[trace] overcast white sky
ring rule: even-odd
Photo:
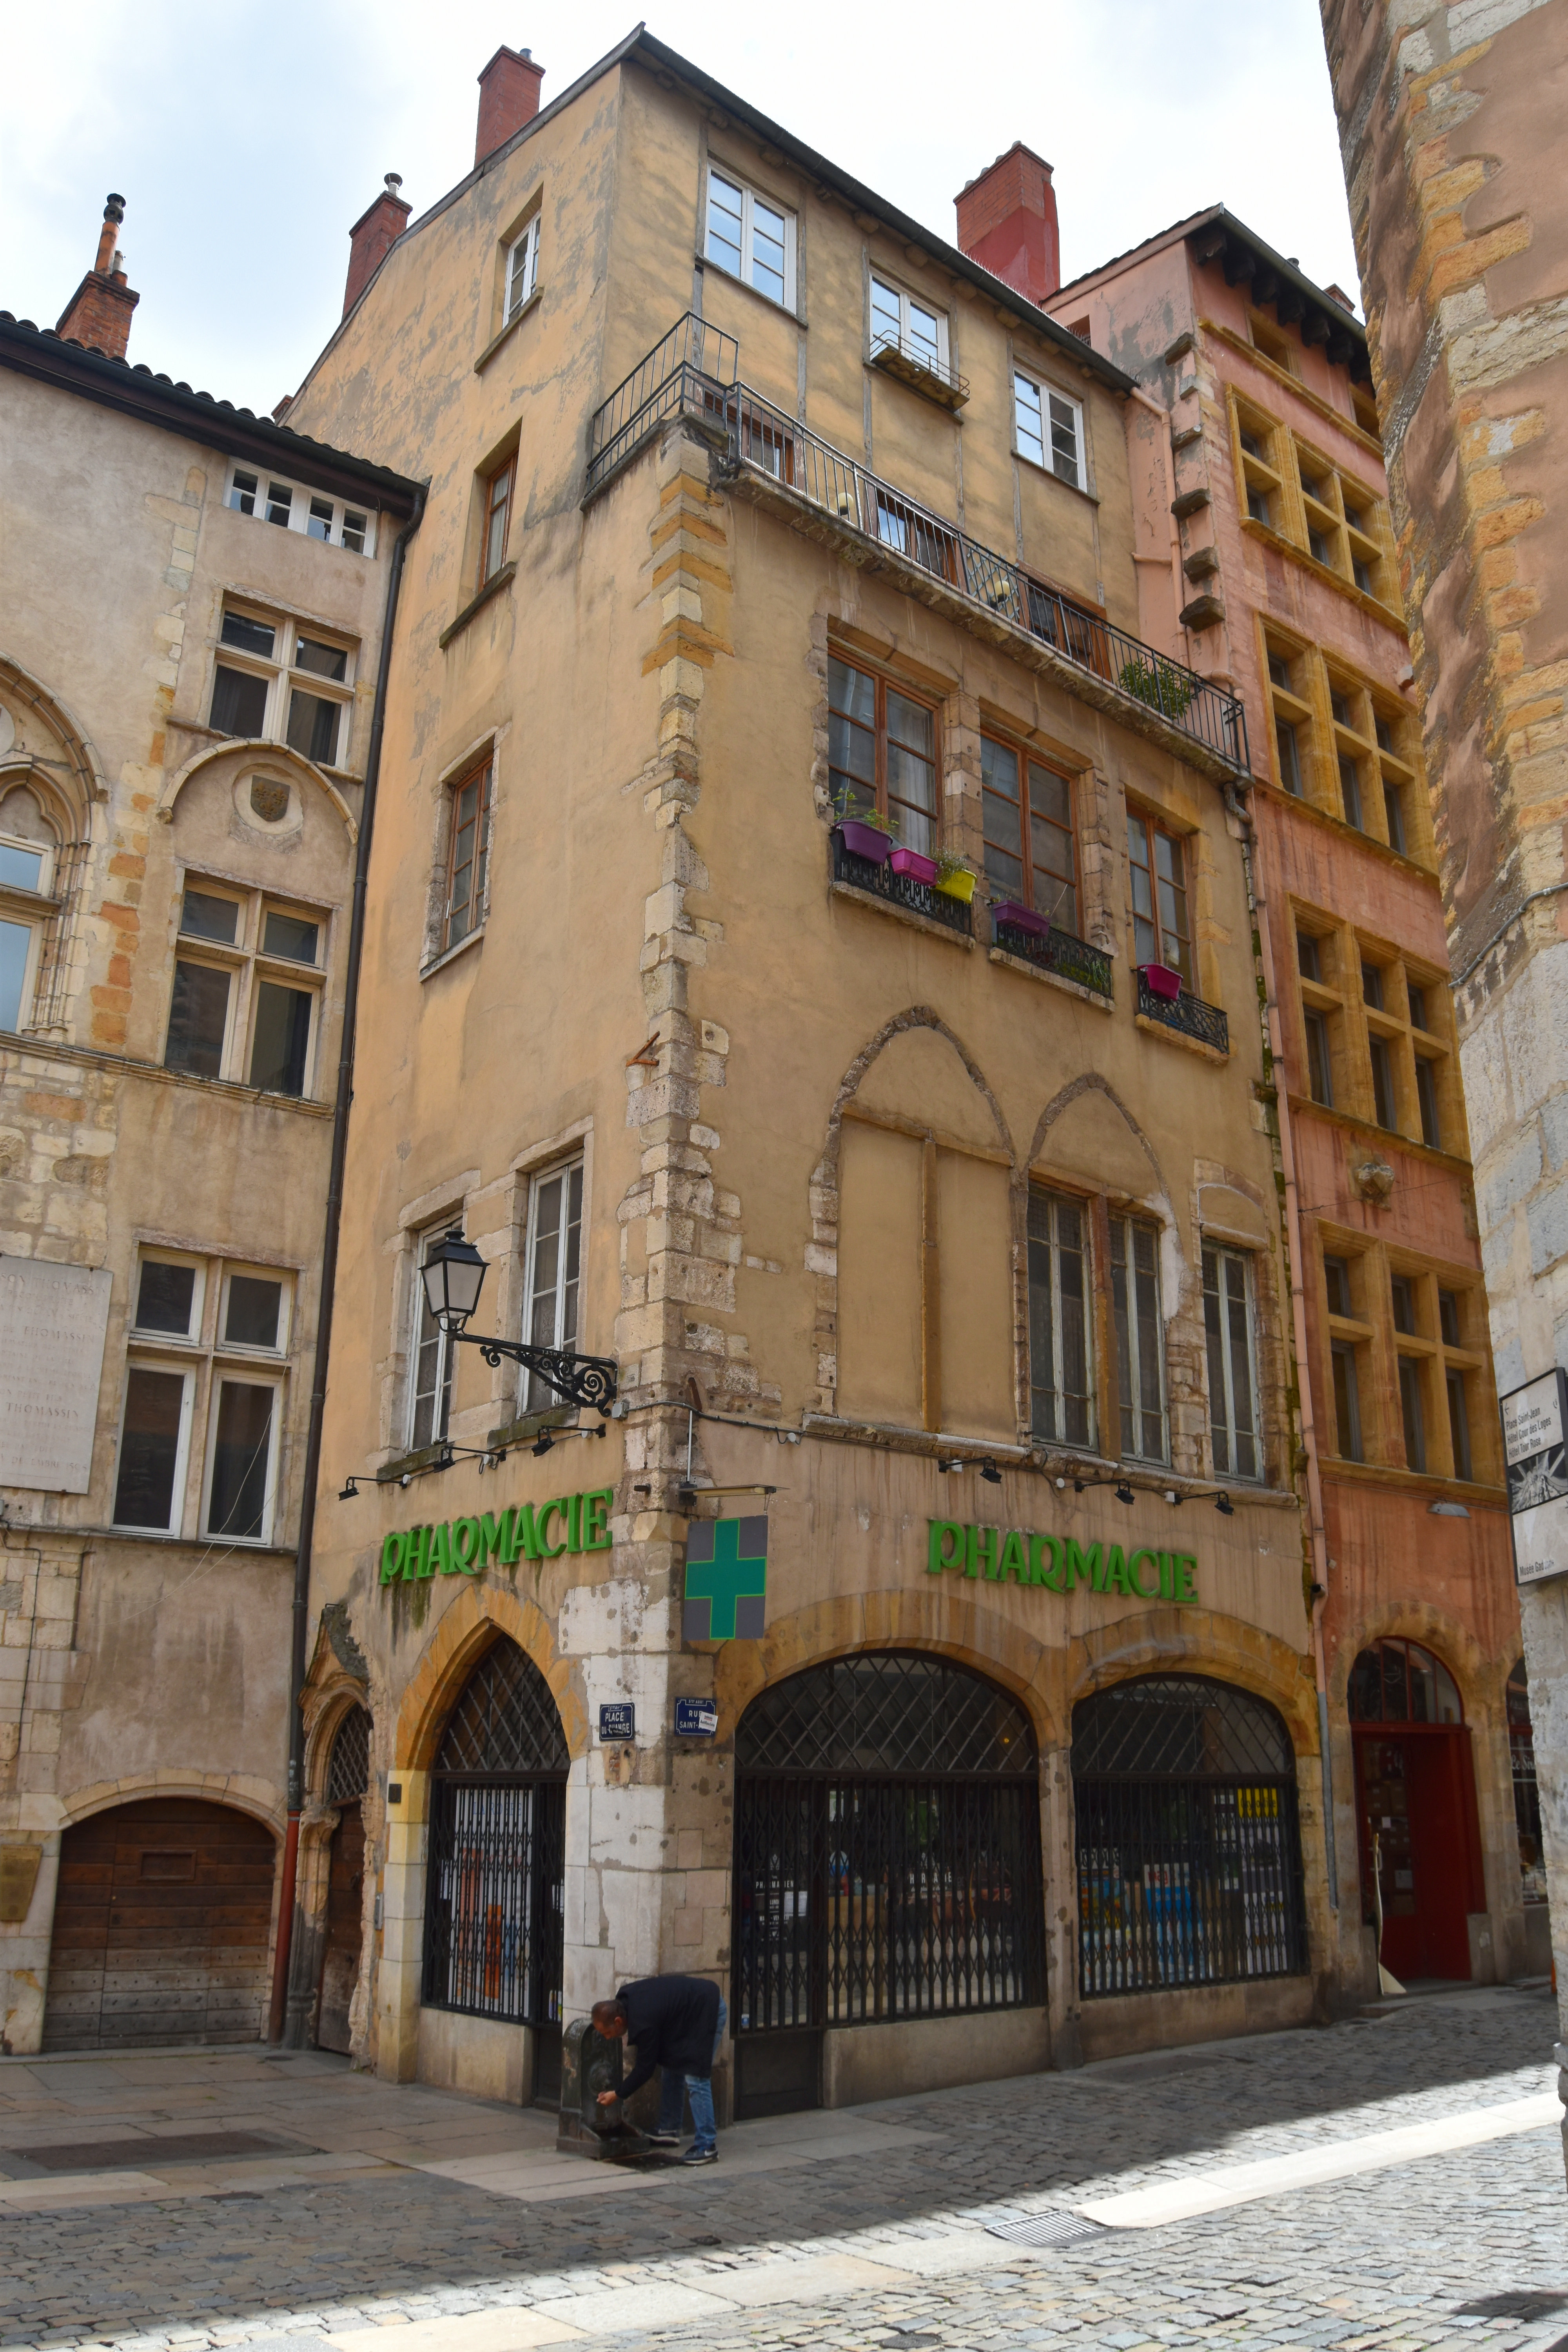
[[[350,226],[395,169],[417,215],[471,166],[478,70],[500,43],[529,47],[546,68],[546,102],[633,27],[632,0],[13,0],[7,17],[5,130],[0,147],[0,307],[51,327],[93,257],[107,190],[127,196],[122,243],[140,302],[129,357],[261,411],[297,384],[340,313]],[[1054,164],[1068,278],[1200,206],[1220,200],[1312,277],[1359,295],[1316,0],[1211,0],[1199,11],[1162,0],[998,0],[961,9],[805,0],[767,12],[659,0],[649,30],[948,240],[954,236],[953,194],[1018,137]]]

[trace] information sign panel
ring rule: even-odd
[[[1568,1572],[1568,1376],[1558,1367],[1500,1399],[1517,1583],[1523,1586]]]

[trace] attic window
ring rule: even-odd
[[[370,513],[272,475],[237,464],[231,466],[223,503],[233,511],[253,517],[362,555],[374,555],[374,521]]]
[[[1086,343],[1091,342],[1091,323],[1090,319],[1085,318],[1070,323],[1068,331],[1076,337]]]

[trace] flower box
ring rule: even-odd
[[[941,893],[953,898],[963,903],[972,902],[976,878],[975,874],[966,866],[953,866],[945,869],[939,867],[935,887]]]
[[[900,846],[892,849],[889,861],[893,872],[929,886],[937,884],[939,868],[935,860],[907,847]]]
[[[1173,1003],[1180,997],[1182,991],[1181,974],[1173,968],[1158,963],[1152,963],[1142,968],[1142,975],[1152,994]]]
[[[1037,937],[1047,937],[1050,928],[1050,919],[1017,902],[994,902],[992,912],[993,925],[1005,925]]]
[[[888,862],[892,844],[891,835],[878,826],[857,819],[841,819],[837,828],[847,850],[879,866]]]

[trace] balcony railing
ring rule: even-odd
[[[1112,1002],[1114,997],[1112,961],[1104,952],[1071,934],[1053,927],[1047,934],[1038,935],[1003,922],[994,922],[994,936],[996,948],[1039,969],[1072,982]]]
[[[688,314],[596,412],[590,427],[587,491],[590,495],[664,418],[679,410],[725,432],[731,467],[765,476],[824,515],[924,571],[946,588],[1049,646],[1068,663],[1101,681],[1124,704],[1134,701],[1243,774],[1249,765],[1245,711],[1240,699],[1025,573],[1016,563],[985,547],[866,468],[736,379],[737,344]]]
[[[737,341],[688,312],[595,412],[590,428],[587,490],[590,495],[657,427],[665,417],[680,411],[706,414],[711,396],[735,384],[738,359]]]
[[[972,905],[912,877],[894,872],[889,865],[877,863],[847,849],[837,830],[831,834],[832,878],[940,924],[960,936],[973,937]]]
[[[885,328],[874,336],[871,348],[871,363],[910,383],[945,406],[955,409],[967,404],[970,392],[969,380],[957,372],[931,345]]]
[[[1226,1054],[1229,1049],[1227,1016],[1223,1011],[1184,991],[1173,1000],[1157,993],[1151,988],[1142,967],[1138,971],[1138,1013]]]

